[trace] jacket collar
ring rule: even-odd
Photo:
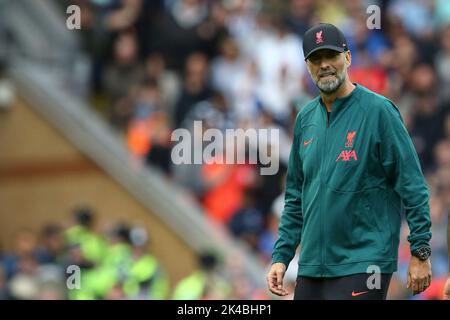
[[[356,83],[353,83],[355,86],[354,90],[344,97],[336,98],[332,105],[332,109],[330,115],[329,124],[333,123],[332,122],[336,117],[348,104],[347,102],[358,95],[358,94],[361,90],[361,86]],[[320,95],[319,98],[319,102],[324,115],[325,115],[326,118],[326,107]]]

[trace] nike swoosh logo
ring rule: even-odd
[[[352,291],[352,297],[354,297],[362,295],[368,293],[369,291],[358,292]]]
[[[304,142],[304,146],[306,146],[310,144],[312,142],[313,138],[312,138],[308,140],[305,140]]]

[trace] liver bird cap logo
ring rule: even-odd
[[[323,41],[323,36],[322,38],[323,32],[323,30],[319,30],[321,31],[316,32],[316,44],[322,43]]]

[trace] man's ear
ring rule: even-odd
[[[351,54],[350,50],[347,50],[345,53],[345,57],[347,68],[350,67],[351,63]]]

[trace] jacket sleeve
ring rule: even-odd
[[[278,230],[278,238],[274,245],[274,249],[272,255],[272,263],[281,262],[287,267],[294,256],[296,249],[300,242],[303,223],[302,208],[302,186],[303,178],[301,161],[299,155],[300,130],[299,129],[299,116],[297,116],[292,147],[291,148],[287,172],[285,187],[285,203]]]
[[[406,212],[406,218],[410,231],[408,238],[411,252],[422,246],[430,247],[429,242],[431,238],[431,223],[429,205],[429,194],[428,187],[421,169],[418,157],[410,137],[403,123],[400,113],[397,108],[392,102],[388,101],[381,112],[381,130],[380,153],[382,165],[385,172],[395,191],[401,199]]]

